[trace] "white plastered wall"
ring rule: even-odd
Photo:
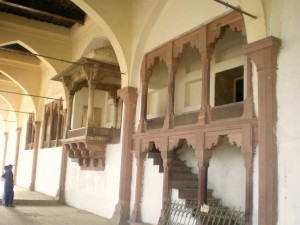
[[[77,162],[71,162],[71,159],[68,159],[67,174],[65,192],[66,203],[71,206],[91,212],[102,216],[107,218],[111,218],[113,214],[116,205],[118,201],[119,193],[119,181],[121,154],[121,144],[117,144],[113,145],[107,145],[106,152],[105,171],[88,171],[80,170],[80,167]]]
[[[241,209],[243,212],[245,209],[245,202],[246,180],[246,170],[245,170],[243,157],[239,148],[230,145],[227,139],[224,139],[223,143],[219,146],[213,149],[213,153],[212,157],[210,161],[210,166],[208,172],[208,188],[213,189],[213,196],[221,199],[221,204],[237,210]]]
[[[163,173],[159,173],[159,166],[157,165],[153,165],[153,159],[146,159],[144,163],[144,172],[142,193],[141,208],[141,213],[142,221],[146,223],[155,224],[157,224],[160,216],[162,206],[163,182]]]
[[[282,15],[278,14],[273,14],[274,22],[279,21],[281,23],[274,23],[274,29],[276,29],[276,34],[281,34],[282,45],[278,59],[277,84],[277,97],[278,111],[277,134],[278,160],[278,173],[279,177],[278,182],[278,225],[295,225],[299,224],[300,216],[299,212],[300,204],[299,200],[300,196],[299,188],[300,184],[300,166],[299,162],[300,154],[299,148],[300,144],[300,131],[299,120],[300,104],[299,100],[300,78],[299,58],[300,46],[299,42],[300,36],[299,24],[300,18],[299,10],[300,4],[299,0],[288,0],[284,4],[274,5],[274,12],[281,11]],[[280,31],[278,31],[278,26],[280,26]]]

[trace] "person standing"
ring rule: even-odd
[[[2,176],[4,179],[4,190],[2,202],[3,205],[8,206],[14,207],[13,203],[14,195],[14,186],[13,173],[12,171],[13,165],[9,164],[10,165],[5,166],[5,171],[3,175]]]

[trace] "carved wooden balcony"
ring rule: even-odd
[[[106,145],[109,143],[118,143],[120,139],[120,129],[108,128],[83,127],[78,129],[70,130],[68,133],[68,139],[61,139],[64,149],[68,151],[68,157],[73,159],[77,159],[78,164],[81,166],[81,169],[100,170],[104,170],[105,166]]]

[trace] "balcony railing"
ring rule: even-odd
[[[209,122],[210,121],[215,121],[219,120],[228,119],[238,118],[242,116],[244,111],[244,102],[236,102],[238,103],[233,103],[209,108],[208,113]],[[175,115],[174,118],[174,127],[186,125],[195,124],[198,122],[199,111],[190,111],[192,112],[188,112],[181,114]],[[156,118],[148,119],[147,122],[147,130],[150,130],[159,129],[163,128],[164,122],[165,117],[158,117]]]

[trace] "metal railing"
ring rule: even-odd
[[[212,206],[199,206],[197,202],[193,201],[180,201],[176,202],[169,202],[165,203],[163,210],[162,215],[157,225],[245,225],[245,213],[241,211],[236,211],[220,205]]]

